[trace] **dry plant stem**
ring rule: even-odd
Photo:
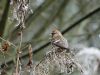
[[[24,48],[23,46],[21,50],[23,50],[29,47],[29,45],[25,45]]]
[[[3,51],[2,54],[3,52],[4,64],[7,65],[6,62],[5,55]]]
[[[10,42],[11,45],[15,48],[17,48],[15,44],[14,46],[14,44]],[[0,38],[1,40],[6,41],[8,40],[6,40],[1,37]]]
[[[5,62],[6,58],[5,60],[5,55],[3,51],[1,49],[1,51],[3,55],[4,61],[5,66],[6,64],[6,60]],[[9,42],[15,49],[16,47],[13,43]],[[2,41],[8,41],[6,40],[1,37],[0,38]]]
[[[18,75],[19,71],[18,72],[19,64],[19,53],[17,51],[17,57],[16,68],[16,75]]]
[[[0,49],[0,51],[3,55],[4,60],[4,64],[6,64],[4,52]]]
[[[19,75],[19,69],[20,59],[20,55],[22,42],[22,30],[20,33],[20,40],[19,47],[17,51],[17,55],[16,66],[16,75]]]
[[[30,43],[29,48],[29,60],[32,61],[32,55],[33,57],[32,52],[32,48]]]
[[[32,58],[33,54],[32,53],[32,47],[30,43],[28,48],[29,52],[29,61],[27,65],[28,66],[31,68],[32,68],[32,63],[33,65]]]
[[[22,30],[20,33],[20,43],[19,48],[21,51],[22,39]]]

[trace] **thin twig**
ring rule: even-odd
[[[4,60],[4,64],[6,65],[6,61],[4,52],[2,52]]]
[[[19,69],[20,59],[20,55],[22,43],[22,30],[20,33],[20,40],[19,47],[17,51],[17,55],[16,66],[16,75],[20,74],[19,73]]]
[[[10,44],[15,48],[17,48],[16,45],[15,45],[9,41]],[[0,38],[1,40],[6,41],[8,40],[6,40],[1,37]]]
[[[19,71],[18,72],[19,64],[19,54],[17,52],[17,57],[16,68],[16,75],[18,75]]]
[[[20,43],[19,48],[21,51],[22,39],[22,30],[20,33]]]

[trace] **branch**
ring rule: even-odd
[[[92,16],[93,15],[99,12],[100,11],[100,7],[99,7],[95,9],[91,12],[90,12],[86,15],[71,25],[61,33],[64,34],[69,31],[75,27],[79,25],[79,23],[80,23],[85,20]]]

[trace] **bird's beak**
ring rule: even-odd
[[[48,34],[51,36],[52,34],[53,33]]]

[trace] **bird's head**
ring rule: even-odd
[[[51,34],[53,39],[57,39],[61,37],[62,37],[62,35],[60,31],[56,29],[53,29],[52,33]]]

